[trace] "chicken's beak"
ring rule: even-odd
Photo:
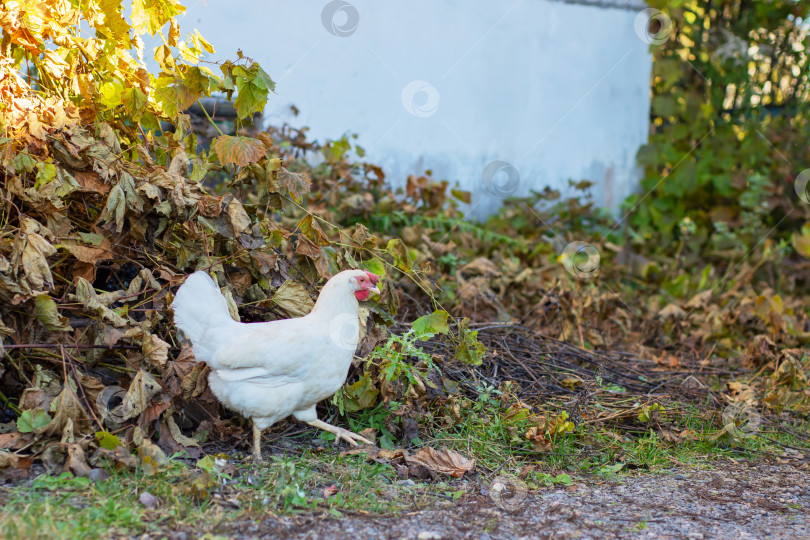
[[[368,289],[369,293],[375,293],[378,295],[382,294],[381,293],[381,291],[375,286]]]

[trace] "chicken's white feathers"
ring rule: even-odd
[[[174,311],[174,321],[177,328],[181,329],[189,340],[195,344],[201,340],[210,326],[229,326],[235,322],[231,317],[225,299],[211,277],[203,271],[197,271],[188,277],[178,291],[172,304]]]
[[[238,323],[231,318],[224,298],[210,277],[202,271],[192,274],[180,288],[172,305],[175,311],[175,323],[191,341],[195,358],[211,367],[209,381],[215,394],[228,407],[252,419],[265,427],[291,414],[314,414],[314,404],[336,392],[344,382],[359,339],[358,313],[359,305],[354,293],[357,279],[366,278],[366,272],[356,270],[340,272],[324,286],[312,311],[303,317],[258,323]]]

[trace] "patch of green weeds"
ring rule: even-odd
[[[389,514],[426,505],[438,500],[456,499],[461,496],[456,488],[446,482],[420,483],[410,486],[396,484],[398,478],[392,466],[367,460],[364,456],[305,452],[298,456],[273,456],[265,463],[255,467],[250,461],[235,462],[209,456],[199,461],[199,467],[192,467],[174,457],[167,471],[153,476],[146,475],[141,471],[112,471],[109,478],[95,482],[66,473],[57,476],[43,475],[17,487],[0,490],[0,518],[4,522],[3,538],[95,538],[159,533],[169,527],[175,530],[190,529],[200,536],[207,534],[215,535],[232,522],[263,519],[273,515],[307,512],[325,512],[337,517],[349,512]],[[138,499],[146,491],[156,499],[155,506],[145,506]],[[223,472],[220,462],[230,464],[227,473]]]

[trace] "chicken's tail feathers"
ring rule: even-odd
[[[202,271],[197,271],[189,276],[177,292],[172,305],[174,312],[174,320],[176,327],[183,331],[193,345],[198,345],[206,330],[211,327],[224,327],[236,323],[230,315],[226,301],[219,289],[209,275]]]

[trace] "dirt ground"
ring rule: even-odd
[[[424,540],[466,538],[485,539],[552,538],[761,538],[810,538],[810,463],[721,466],[711,471],[673,469],[664,474],[642,474],[622,475],[610,480],[597,479],[525,494],[518,485],[506,479],[487,485],[470,484],[471,493],[456,502],[446,501],[437,507],[389,517],[355,515],[336,518],[312,515],[235,523],[214,532],[237,538],[273,537],[278,538],[403,538]],[[191,533],[175,532],[173,538],[194,538]]]

